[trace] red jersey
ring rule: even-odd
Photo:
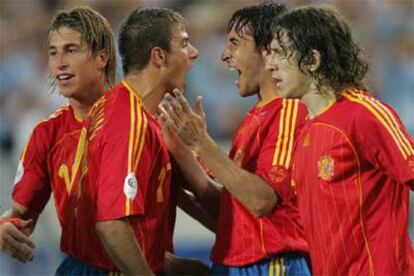
[[[12,195],[13,200],[33,211],[41,213],[53,190],[58,217],[61,224],[70,214],[66,211],[72,208],[71,204],[72,190],[79,167],[82,152],[78,143],[82,126],[82,121],[75,118],[74,112],[71,106],[67,105],[59,109],[48,119],[41,122],[35,127],[23,152],[19,163]]]
[[[276,191],[279,201],[272,213],[261,218],[257,218],[252,214],[233,196],[226,189],[222,190],[216,237],[216,241],[212,251],[212,262],[231,266],[242,266],[256,262],[279,253],[296,252],[307,252],[307,245],[304,239],[302,226],[299,222],[299,214],[297,208],[296,197],[290,183],[289,171],[294,139],[305,120],[306,112],[305,106],[297,100],[290,100],[277,98],[263,106],[257,105],[250,110],[235,135],[230,153],[230,157],[242,168],[263,178]]]
[[[414,180],[413,141],[404,129],[397,115],[390,107],[371,96],[369,93],[350,89],[343,92],[336,102],[325,111],[310,121],[303,129],[295,150],[292,177],[298,188],[299,208],[310,251],[313,273],[327,275],[414,275],[414,261],[413,248],[408,235],[409,181]]]
[[[104,249],[95,231],[95,222],[122,219],[128,217],[139,244],[147,261],[154,272],[162,272],[165,248],[170,249],[172,236],[166,236],[171,233],[170,216],[170,204],[169,199],[171,175],[171,166],[168,152],[161,136],[159,125],[153,116],[147,112],[137,94],[129,88],[124,81],[110,91],[96,103],[90,113],[86,122],[87,134],[87,161],[82,169],[82,173],[87,171],[87,175],[81,185],[78,200],[77,218],[69,223],[76,226],[76,230],[67,234],[71,236],[65,248],[74,257],[90,265],[110,270],[116,269]]]

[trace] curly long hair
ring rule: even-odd
[[[327,6],[315,6],[309,5],[296,8],[288,12],[281,16],[274,26],[274,33],[282,48],[287,55],[295,55],[298,61],[298,66],[302,72],[312,75],[317,81],[317,86],[328,85],[334,89],[336,94],[340,94],[341,90],[349,86],[363,88],[363,80],[368,70],[368,63],[364,60],[363,51],[355,42],[351,34],[350,28],[346,21],[341,14],[332,8]],[[320,66],[317,70],[312,72],[307,69],[306,65],[311,63],[312,53],[315,49],[321,56]]]

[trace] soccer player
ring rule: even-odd
[[[207,133],[205,117],[201,105],[200,98],[196,103],[196,113],[191,110],[181,93],[175,90],[175,98],[167,94],[165,100],[160,106],[161,114],[159,118],[166,130],[175,133],[175,138],[197,153],[199,157],[224,188],[220,190],[201,174],[196,167],[193,156],[181,148],[174,147],[172,151],[192,187],[195,194],[208,210],[218,221],[215,244],[211,256],[214,264],[212,270],[213,274],[226,275],[255,275],[279,273],[309,275],[309,269],[305,258],[307,248],[299,218],[294,190],[290,185],[289,171],[294,139],[305,120],[306,110],[299,101],[282,99],[270,73],[265,70],[264,56],[266,52],[265,46],[272,40],[271,26],[273,21],[286,10],[285,6],[274,3],[268,3],[245,7],[235,11],[228,24],[228,37],[227,44],[221,56],[222,60],[228,64],[229,68],[239,73],[239,78],[236,82],[242,97],[257,95],[258,101],[246,115],[235,135],[229,157],[225,155]]]
[[[82,137],[86,134],[82,129],[83,120],[96,100],[102,96],[105,90],[115,83],[116,74],[115,43],[109,23],[97,12],[87,7],[76,7],[72,9],[59,11],[51,22],[48,38],[49,64],[50,75],[53,83],[64,97],[68,99],[69,104],[56,111],[49,119],[42,121],[35,127],[23,152],[19,164],[12,195],[13,199],[13,207],[5,213],[0,223],[0,247],[2,251],[23,262],[30,260],[33,254],[34,242],[27,236],[33,231],[38,217],[53,191],[59,221],[62,226],[61,250],[69,255],[73,254],[72,241],[67,233],[74,230],[68,222],[77,217],[75,205],[80,191],[75,183],[81,176],[79,169],[84,144],[80,142]]]
[[[391,107],[374,97],[362,84],[368,67],[361,54],[363,50],[354,42],[348,24],[340,14],[330,8],[314,6],[302,6],[282,16],[276,26],[275,36],[270,45],[271,55],[267,63],[282,97],[299,98],[304,101],[310,114],[310,119],[303,129],[297,142],[293,160],[292,185],[297,186],[299,209],[310,251],[313,273],[319,275],[414,275],[414,256],[413,247],[407,232],[409,197],[409,190],[414,188],[414,150],[413,139],[409,136],[396,113]]]
[[[171,213],[175,207],[170,196],[171,191],[172,165],[169,154],[161,135],[159,126],[152,114],[157,111],[157,107],[164,95],[176,87],[183,88],[185,83],[185,75],[198,55],[197,50],[190,44],[184,21],[181,15],[169,9],[155,8],[135,9],[121,26],[119,34],[119,49],[125,75],[124,79],[96,103],[87,119],[85,143],[88,150],[81,171],[89,171],[81,185],[81,195],[78,201],[78,214],[83,213],[72,224],[76,224],[76,230],[71,233],[73,239],[88,240],[88,247],[75,258],[68,259],[67,266],[96,267],[103,271],[117,270],[128,275],[162,273],[165,250],[172,250],[172,240]]]

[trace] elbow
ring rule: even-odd
[[[274,209],[277,203],[277,198],[276,196],[273,192],[271,197],[270,195],[268,198],[257,201],[250,209],[251,213],[257,218],[260,218],[270,214]]]

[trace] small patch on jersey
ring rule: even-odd
[[[17,170],[14,180],[14,185],[15,185],[19,182],[20,182],[24,174],[24,169],[23,162],[20,160],[18,164]]]
[[[302,146],[303,147],[305,148],[306,147],[310,146],[311,141],[310,136],[310,135],[308,132],[304,137],[303,139]]]
[[[138,182],[136,177],[134,173],[129,173],[126,177],[124,183],[124,193],[128,199],[134,199],[137,193],[138,189]]]
[[[318,176],[322,179],[326,181],[330,181],[333,178],[334,174],[335,161],[334,160],[331,156],[324,155],[319,158],[318,164],[319,172]]]
[[[240,168],[242,165],[243,160],[245,155],[245,151],[243,147],[241,148],[239,148],[236,152],[233,159]]]
[[[285,179],[286,175],[286,170],[283,168],[279,166],[273,166],[268,173],[268,175],[271,181],[276,183],[280,183]]]

